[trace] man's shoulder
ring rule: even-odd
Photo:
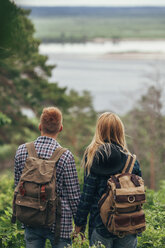
[[[19,146],[16,152],[16,155],[22,153],[22,152],[26,152],[27,151],[25,142],[24,144],[19,145]]]
[[[15,159],[15,161],[24,161],[22,160],[26,159],[28,153],[26,148],[26,144],[21,144],[18,148],[16,152]]]
[[[66,162],[72,160],[74,160],[74,157],[71,151],[67,148],[66,149],[62,155],[60,159],[61,160],[65,161]]]

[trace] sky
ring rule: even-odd
[[[15,3],[20,5],[39,6],[165,6],[165,0],[14,0]]]

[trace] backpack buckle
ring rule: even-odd
[[[135,202],[135,196],[128,196],[128,202],[131,203]]]
[[[115,213],[116,209],[115,206],[111,206],[110,209],[110,213]]]
[[[119,232],[118,237],[120,238],[124,238],[125,236],[124,232]]]
[[[45,185],[42,185],[41,188],[40,196],[42,200],[42,201],[46,201],[46,194],[45,189]]]
[[[24,182],[21,182],[19,188],[19,189],[21,196],[24,196],[26,192],[24,186]]]

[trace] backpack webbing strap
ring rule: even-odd
[[[128,156],[124,167],[122,173],[125,173],[127,167],[128,167],[131,157],[132,156],[128,154]]]
[[[29,142],[31,143],[27,143],[25,144],[28,152],[28,154],[31,158],[32,157],[38,158],[38,157],[37,153],[35,149],[34,142]]]
[[[133,167],[136,160],[136,155],[128,155],[128,157],[126,163],[122,172],[123,173],[132,173]]]
[[[55,241],[55,245],[58,244],[60,236],[61,230],[61,201],[59,197],[57,197],[57,203],[56,216],[56,220],[55,222],[56,224],[54,236]]]
[[[131,162],[127,168],[126,171],[126,173],[132,173],[133,168],[136,160],[136,156],[134,153],[131,159]]]
[[[49,160],[55,161],[55,163],[58,161],[61,156],[67,149],[62,147],[58,147],[53,153]]]
[[[56,224],[54,236],[55,241],[55,245],[58,244],[60,238],[61,228],[61,201],[59,196],[57,196],[57,203],[56,220],[55,222]],[[59,159],[61,156],[67,149],[62,147],[58,147],[53,153],[50,159],[51,160],[52,160],[56,163]]]

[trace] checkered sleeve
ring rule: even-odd
[[[67,159],[65,162],[64,169],[64,184],[66,185],[67,195],[67,196],[69,203],[73,216],[74,217],[75,217],[80,197],[80,189],[77,172],[75,162],[73,155],[69,152]]]
[[[16,187],[19,181],[20,175],[20,174],[18,167],[19,165],[18,161],[17,154],[16,152],[14,163],[14,179],[15,187]]]
[[[81,195],[80,201],[78,207],[76,216],[75,223],[77,226],[85,226],[87,222],[87,217],[90,211],[92,205],[94,201],[95,193],[96,195],[97,180],[97,176],[93,174],[90,174],[84,178],[84,182],[83,191]]]
[[[14,164],[14,177],[15,187],[16,187],[20,179],[22,172],[22,171],[24,167],[27,155],[28,155],[25,145],[24,144],[20,146],[19,146],[16,152]]]

